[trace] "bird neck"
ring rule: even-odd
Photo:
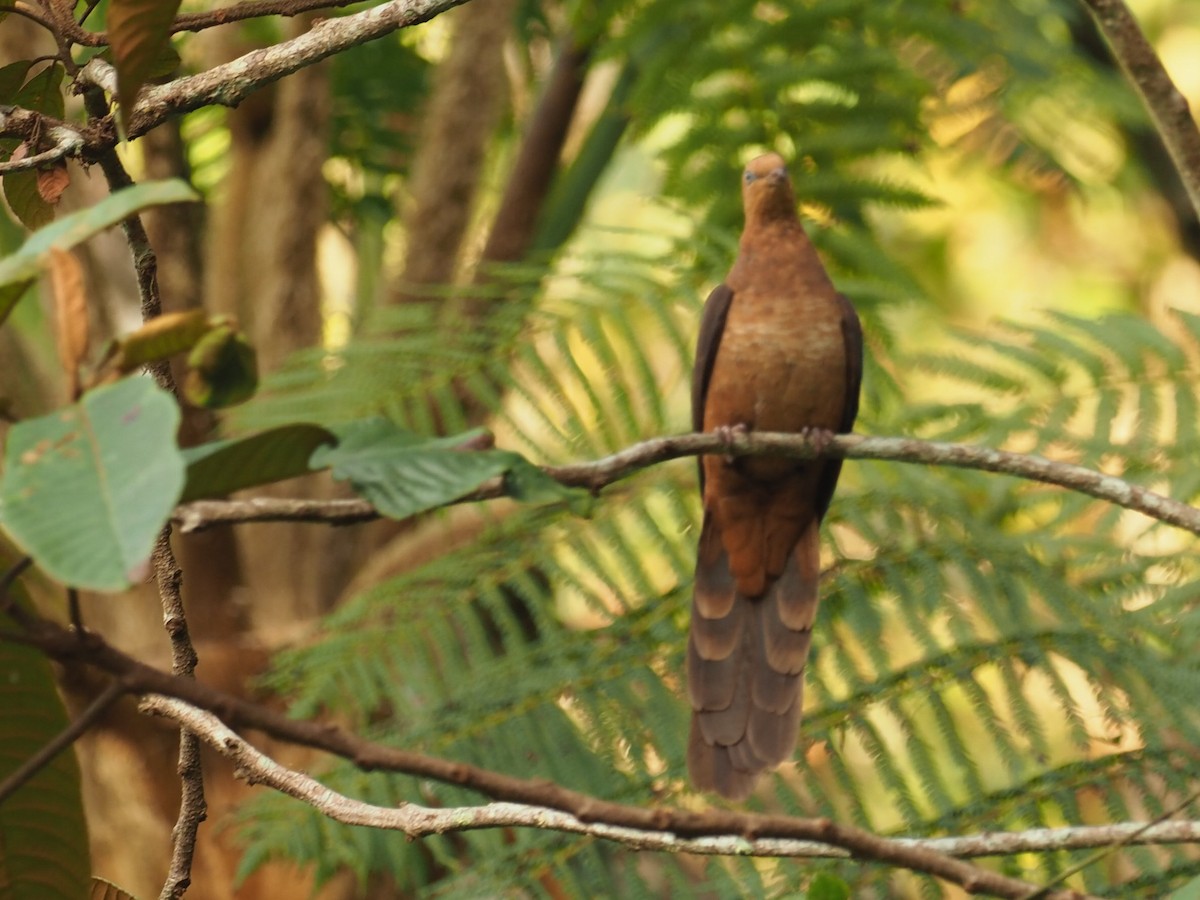
[[[808,239],[794,210],[787,215],[754,215],[748,217],[739,243],[740,252],[745,253],[755,246],[768,245],[778,241],[787,242],[802,241],[807,243]]]

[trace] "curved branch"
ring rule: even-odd
[[[51,128],[46,136],[55,143],[48,149],[33,155],[0,163],[0,176],[17,172],[43,167],[76,155],[83,149],[85,141],[83,135],[66,125]]]
[[[167,718],[199,735],[205,742],[234,763],[238,775],[251,784],[264,784],[299,800],[338,822],[399,831],[411,837],[491,827],[530,827],[594,836],[636,849],[697,854],[786,858],[846,858],[851,855],[846,849],[817,841],[732,835],[685,837],[666,831],[651,831],[610,825],[599,821],[585,821],[556,809],[509,802],[495,802],[473,807],[430,808],[408,803],[399,807],[379,807],[342,795],[305,774],[280,765],[223,724],[217,716],[179,700],[159,695],[148,695],[141,704],[141,711]],[[1154,823],[1128,822],[1113,825],[1030,829],[1018,832],[989,832],[958,837],[890,839],[908,847],[925,849],[957,858],[969,858],[1104,847],[1120,842],[1143,845],[1200,842],[1200,821],[1185,820]]]
[[[1048,460],[1042,457],[977,446],[903,438],[836,435],[820,455],[850,459],[879,460],[974,469],[1048,483],[1104,500],[1200,535],[1200,510],[1119,478],[1073,464]],[[708,453],[785,456],[800,459],[814,458],[818,453],[807,437],[791,434],[757,432],[736,436],[727,442],[711,434],[692,434],[650,439],[593,462],[544,467],[545,472],[563,485],[588,489],[594,493],[646,467],[669,460]],[[365,501],[316,501],[256,498],[245,500],[207,500],[183,504],[174,511],[173,519],[186,533],[222,524],[276,521],[298,521],[346,524],[365,521],[378,516]],[[471,502],[506,496],[503,479],[494,479],[454,502]]]
[[[332,753],[348,760],[364,771],[383,770],[408,774],[462,786],[501,801],[541,808],[565,814],[586,825],[603,824],[618,829],[670,834],[675,838],[723,837],[738,843],[773,838],[817,842],[842,848],[853,858],[900,867],[928,874],[962,886],[967,892],[1014,898],[1026,896],[1038,887],[979,867],[926,847],[880,836],[824,818],[810,819],[712,809],[702,811],[668,808],[646,808],[611,802],[565,788],[550,781],[523,779],[465,764],[370,742],[333,725],[302,721],[195,681],[150,667],[114,648],[96,634],[77,635],[47,620],[35,619],[26,633],[0,636],[38,647],[63,664],[92,666],[115,675],[128,693],[143,695],[162,694],[215,714],[230,728],[251,728],[288,742]],[[1068,889],[1049,893],[1052,900],[1077,900],[1081,895]],[[221,731],[222,741],[230,735]]]

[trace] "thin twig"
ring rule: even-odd
[[[71,745],[98,721],[104,714],[125,692],[125,688],[118,682],[113,682],[75,719],[57,735],[38,749],[38,751],[0,783],[0,805],[49,764],[58,754]]]
[[[1052,881],[1029,894],[1021,900],[1046,900],[1051,889],[1076,874],[1108,857],[1123,847],[1137,843],[1142,836],[1172,817],[1200,798],[1200,789],[1197,789],[1150,821],[1136,828],[1131,829],[1126,836],[1103,847],[1098,851],[1059,873]]]
[[[206,12],[180,14],[169,26],[169,33],[196,32],[223,25],[269,16],[293,17],[304,13],[325,9],[337,9],[352,5],[363,0],[252,0]],[[111,40],[108,32],[91,32],[80,27],[99,0],[90,0],[89,6],[77,24],[63,25],[64,36],[73,44],[89,47],[109,46]]]
[[[1200,133],[1190,111],[1187,100],[1175,85],[1126,4],[1123,0],[1083,0],[1109,44],[1115,58],[1149,111],[1151,118],[1178,170],[1193,207],[1200,217]]]
[[[49,128],[44,135],[54,143],[48,149],[20,159],[0,162],[0,176],[47,166],[78,154],[86,144],[83,135],[66,125],[57,125]]]
[[[76,588],[68,588],[67,593],[69,617],[72,626],[77,633],[81,635],[84,633],[84,628],[80,604],[79,593]]]
[[[199,826],[207,816],[198,740],[184,729],[180,736],[178,771],[182,786],[182,797],[177,821],[172,831],[172,855],[170,865],[159,900],[179,900],[190,886],[192,865]],[[172,668],[176,677],[189,680],[194,678],[197,656],[189,635],[181,593],[182,574],[170,544],[171,525],[167,523],[160,534],[151,557],[161,603],[164,623],[172,649]],[[121,226],[132,256],[138,287],[143,321],[149,321],[162,314],[157,275],[157,259],[139,215],[122,220]],[[100,156],[99,162],[112,192],[131,185],[132,180],[114,150]],[[155,381],[164,389],[178,395],[168,363],[162,362],[147,367]],[[107,115],[107,106],[98,89],[92,88],[85,92],[85,108],[92,119]]]
[[[850,459],[879,460],[982,470],[1052,484],[1119,505],[1200,535],[1200,510],[1124,480],[1077,465],[986,447],[903,438],[839,435],[830,440],[822,455]],[[817,453],[809,440],[801,435],[753,432],[726,441],[711,434],[693,434],[650,439],[596,461],[543,468],[544,473],[565,486],[584,488],[595,493],[646,467],[669,460],[705,453],[744,455],[775,455],[801,459],[813,458]],[[226,501],[208,500],[183,504],[174,511],[173,520],[187,533],[221,524],[280,521],[323,522],[345,524],[366,521],[377,515],[365,501],[317,501],[269,498]],[[505,496],[504,479],[495,478],[454,502],[472,502]]]

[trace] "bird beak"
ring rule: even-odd
[[[787,180],[787,170],[781,166],[772,170],[767,177],[772,184],[779,184]]]

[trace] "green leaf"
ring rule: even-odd
[[[76,405],[11,427],[5,453],[5,468],[0,486],[0,522],[12,538],[51,576],[64,583],[92,590],[117,591],[142,577],[154,543],[175,504],[184,484],[184,461],[174,441],[180,415],[174,399],[147,378],[126,379],[87,393]]]
[[[19,61],[0,67],[0,103],[15,105],[19,91],[24,82],[27,73],[32,64],[32,60],[19,60]]]
[[[202,408],[220,408],[243,402],[253,395],[258,385],[257,360],[256,352],[244,335],[228,324],[222,324],[212,329],[200,339],[189,355],[189,369],[183,385],[183,392],[188,401]]]
[[[169,28],[179,8],[180,0],[112,0],[107,16],[108,32],[118,76],[118,96],[122,121],[127,127],[131,110],[144,83],[161,64],[164,49],[170,40]]]
[[[474,432],[443,438],[427,438],[405,430],[385,419],[377,417],[334,429],[340,441],[336,447],[318,449],[312,456],[313,468],[330,467],[334,478],[349,481],[357,492],[370,501],[381,514],[396,519],[403,519],[457,501],[494,477],[505,476],[507,489],[518,499],[541,501],[566,498],[572,493],[553,482],[520,455],[509,451],[493,450],[476,451],[459,449],[480,432]],[[506,480],[514,476],[515,490]],[[557,491],[551,490],[547,483],[557,486]]]
[[[44,259],[52,246],[68,249],[145,208],[173,203],[196,201],[200,197],[183,180],[171,179],[140,184],[116,192],[89,208],[63,217],[32,234],[16,252],[0,260],[0,324],[6,319],[14,304],[38,275]]]
[[[848,900],[850,893],[849,885],[842,879],[828,873],[818,873],[810,882],[806,895],[806,900]]]
[[[90,866],[77,763],[73,753],[69,750],[60,754],[0,806],[0,883],[4,897],[14,900],[70,900],[86,895]],[[0,644],[0,779],[6,778],[67,725],[67,717],[57,693],[48,661],[37,650],[4,640]],[[22,603],[29,602],[17,584],[9,590]],[[13,628],[11,621],[0,614],[0,627]]]
[[[114,340],[108,355],[114,368],[121,373],[133,372],[150,363],[167,359],[177,353],[191,350],[213,326],[202,309],[156,316],[133,333]]]
[[[241,489],[296,477],[311,472],[310,459],[317,448],[337,442],[334,434],[319,426],[308,424],[294,424],[273,429],[245,438],[213,442],[184,450],[183,455],[187,465],[187,479],[181,502],[203,498],[224,496]]]

